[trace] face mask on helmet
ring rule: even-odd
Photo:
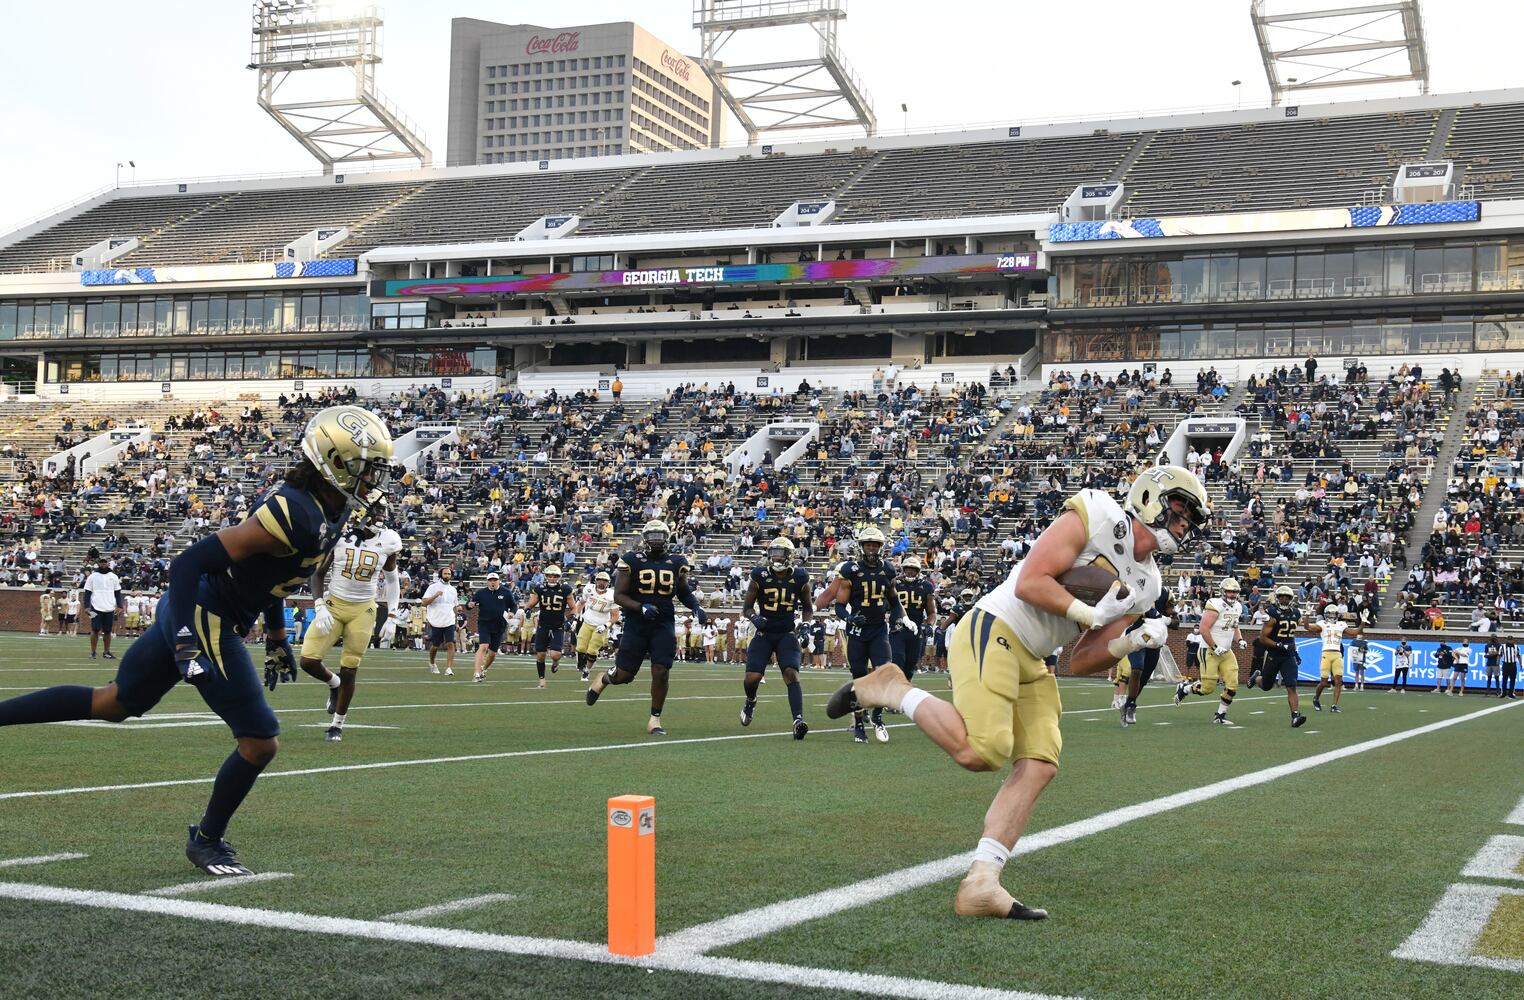
[[[1205,518],[1190,499],[1171,494],[1164,497],[1163,523],[1149,527],[1157,542],[1159,552],[1165,555],[1175,555],[1195,546],[1202,540]],[[1185,510],[1176,510],[1173,501],[1179,499]],[[1178,538],[1173,529],[1183,525],[1183,529]]]
[[[882,543],[875,541],[866,541],[860,543],[864,562],[869,565],[877,565],[881,560],[881,555]]]
[[[780,545],[769,546],[768,553],[768,557],[772,568],[776,570],[781,570],[788,567],[792,552],[787,548]]]
[[[660,529],[649,529],[643,532],[643,539],[648,552],[654,555],[660,555],[666,552],[669,538],[668,532]]]

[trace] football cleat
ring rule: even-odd
[[[1121,713],[1121,723],[1124,728],[1136,724],[1136,704],[1124,704]]]
[[[337,712],[338,695],[339,691],[337,688],[330,688],[327,699],[325,713],[331,715]]]
[[[1342,711],[1337,704],[1332,704],[1329,709],[1331,713],[1341,713]]]
[[[444,676],[453,676],[453,669],[448,666],[444,672]]]
[[[480,683],[484,681],[484,674],[480,672],[473,672],[473,683]]]
[[[755,707],[755,701],[748,700],[743,703],[743,707],[740,716],[740,722],[743,727],[749,727],[753,719],[753,715]]]
[[[590,680],[590,671],[584,668],[580,672],[580,677],[583,682],[586,682]]]
[[[550,672],[554,674],[558,672],[559,666],[559,660],[552,660],[550,667]]]
[[[440,674],[440,671],[436,664],[430,662],[429,668],[429,672],[434,675]]]
[[[1320,701],[1316,696],[1313,701],[1313,706],[1315,710],[1320,712],[1322,708]]]
[[[858,722],[853,725],[852,729],[854,741],[861,744],[867,744],[867,739],[865,729],[861,722]]]
[[[653,717],[648,721],[648,735],[664,736],[668,733],[661,724],[659,718]]]
[[[103,652],[102,657],[103,659],[112,660],[116,659],[115,655],[109,652]]]
[[[955,912],[961,916],[978,916],[1025,920],[1043,920],[1049,915],[1045,909],[1025,906],[1004,889],[999,880],[1001,868],[991,861],[975,861],[960,884],[955,899]]]
[[[208,874],[218,877],[234,877],[253,875],[252,871],[237,861],[235,849],[225,840],[207,840],[200,835],[198,826],[194,824],[188,827],[186,854],[191,863]]]
[[[878,742],[886,744],[889,740],[889,734],[882,721],[874,720],[873,725],[876,738]]]
[[[330,726],[326,731],[325,737],[327,742],[342,742],[342,731],[341,727],[335,726]]]
[[[809,728],[803,717],[794,719],[793,724],[793,735],[795,740],[804,740]]]
[[[540,678],[537,685],[537,689],[546,689],[547,685],[544,678]]]
[[[1181,681],[1176,686],[1173,699],[1175,705],[1179,706],[1190,692],[1191,681]]]
[[[1300,727],[1306,723],[1307,717],[1300,713],[1294,713],[1293,715],[1291,724],[1292,728],[1296,728]]]
[[[1212,722],[1215,724],[1222,725],[1228,725],[1228,720],[1226,714],[1219,713],[1214,715]]]

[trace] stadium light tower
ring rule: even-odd
[[[837,24],[846,18],[846,0],[693,0],[693,26],[701,31],[702,50],[700,63],[754,145],[762,133],[795,130],[860,127],[871,136],[878,127],[870,98],[837,46]],[[815,55],[728,66],[718,59],[722,49],[738,32],[793,28],[806,25],[817,35],[818,45]]]
[[[252,50],[248,68],[259,71],[259,105],[322,164],[324,173],[332,174],[337,166],[407,158],[428,166],[433,156],[420,129],[375,87],[376,66],[381,62],[382,13],[380,7],[336,0],[254,0],[253,9]]]
[[[1323,0],[1251,0],[1251,15],[1273,103],[1278,105],[1292,92],[1334,88],[1417,82],[1421,94],[1429,91],[1429,72],[1419,0],[1396,0],[1336,7]],[[1288,70],[1297,76],[1281,77]]]

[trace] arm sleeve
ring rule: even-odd
[[[220,573],[234,565],[221,540],[214,534],[202,539],[185,550],[170,563],[168,603],[171,629],[177,643],[181,639],[180,628],[190,628],[190,634],[194,635],[193,618],[201,579],[206,575]]]

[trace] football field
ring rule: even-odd
[[[809,738],[792,740],[782,680],[770,675],[750,729],[739,727],[740,667],[677,664],[663,738],[646,737],[647,676],[587,707],[576,671],[567,665],[539,692],[527,658],[500,657],[486,684],[472,685],[467,657],[451,679],[428,675],[423,654],[370,652],[341,745],[323,742],[325,688],[305,676],[272,694],[284,730],[280,755],[256,786],[227,834],[258,879],[208,880],[184,860],[184,841],[232,739],[189,688],[178,687],[152,715],[120,726],[86,723],[0,729],[0,996],[11,997],[916,997],[1524,997],[1524,704],[1480,697],[1346,692],[1341,715],[1323,711],[1292,731],[1283,692],[1241,691],[1228,728],[1210,724],[1213,700],[1172,706],[1168,684],[1146,689],[1135,728],[1120,729],[1106,683],[1064,681],[1064,759],[1003,879],[1016,896],[1053,914],[1045,923],[957,919],[951,902],[999,775],[965,773],[898,716],[888,744],[857,745],[822,709],[842,673],[804,671]],[[657,800],[657,954],[618,960],[605,951],[605,800],[618,794],[650,794]],[[102,684],[114,664],[87,659],[87,639],[0,637],[0,698],[57,683]],[[945,678],[926,675],[920,683],[947,697]]]

